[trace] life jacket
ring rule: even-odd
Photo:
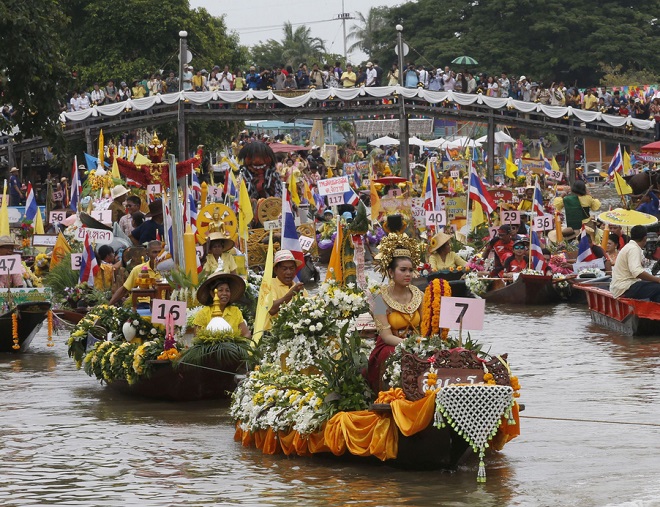
[[[577,231],[581,230],[583,220],[590,217],[590,211],[589,207],[583,207],[580,202],[578,196],[574,194],[570,194],[563,198],[567,226]]]

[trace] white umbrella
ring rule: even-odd
[[[394,145],[398,146],[400,144],[398,140],[388,136],[384,136],[384,137],[379,138],[372,141],[368,143],[369,145],[374,146],[380,147],[383,146],[392,146]]]
[[[481,146],[481,142],[470,139],[457,139],[452,141],[448,141],[444,146],[452,149],[469,147],[474,148]]]
[[[422,147],[427,145],[426,144],[423,140],[422,140],[418,138],[415,135],[408,140],[409,145],[414,145]]]
[[[516,141],[512,137],[505,133],[501,131],[497,131],[494,135],[494,139],[496,143],[513,143]],[[489,140],[487,135],[481,137],[477,139],[478,142],[485,143]]]
[[[444,138],[439,138],[434,140],[428,141],[424,143],[424,146],[431,148],[442,148],[447,142]]]

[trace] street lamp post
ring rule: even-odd
[[[401,169],[401,177],[409,179],[409,147],[408,143],[409,137],[408,121],[405,109],[405,103],[403,95],[399,93],[399,133],[400,141],[399,150]],[[404,61],[403,41],[402,36],[403,26],[399,24],[396,25],[397,35],[397,41],[399,68],[399,85],[402,89],[404,85],[403,71]]]

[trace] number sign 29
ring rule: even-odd
[[[480,299],[453,297],[443,297],[441,301],[439,324],[441,328],[471,330],[482,330],[485,310],[485,299]]]
[[[0,256],[0,274],[19,274],[23,273],[23,269],[20,254],[13,254],[11,255]]]
[[[502,210],[502,223],[507,224],[520,224],[520,212],[512,210]]]
[[[152,300],[152,314],[151,318],[153,323],[157,323],[166,324],[166,319],[169,314],[172,315],[175,325],[180,326],[185,326],[186,322],[186,302],[157,299]]]

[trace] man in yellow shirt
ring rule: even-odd
[[[278,314],[280,308],[283,304],[287,303],[297,294],[302,292],[304,296],[308,296],[303,283],[294,281],[297,272],[302,263],[299,259],[298,261],[289,250],[280,250],[275,254],[273,262],[273,272],[276,277],[271,283],[272,304],[265,321],[264,330],[270,330],[272,327],[272,318]]]
[[[598,98],[593,94],[593,90],[587,89],[586,93],[583,100],[582,107],[583,109],[597,111],[598,105]]]
[[[340,80],[344,88],[353,88],[357,80],[357,77],[353,69],[351,64],[347,64],[346,70],[342,74]]]
[[[146,266],[148,270],[150,277],[154,278],[158,275],[155,270],[156,268],[157,259],[163,248],[162,242],[157,240],[149,242],[147,246],[147,252],[149,259],[147,262],[139,264],[133,268],[123,286],[119,287],[113,295],[108,304],[113,305],[124,299],[136,285],[138,275],[142,272],[142,268]]]

